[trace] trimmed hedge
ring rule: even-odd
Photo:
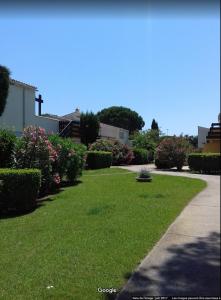
[[[131,149],[133,150],[134,157],[131,163],[132,164],[147,164],[148,162],[148,151],[146,149],[136,148]]]
[[[220,168],[221,158],[220,153],[191,153],[188,157],[188,163],[190,170],[202,173],[213,174],[220,173]]]
[[[108,168],[111,166],[112,162],[112,154],[111,152],[101,151],[88,151],[87,154],[87,168],[90,169]]]
[[[0,211],[8,211],[15,210],[18,212],[26,212],[32,210],[36,205],[36,201],[38,193],[40,186],[41,178],[41,174],[40,170],[34,169],[0,169]]]

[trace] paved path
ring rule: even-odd
[[[145,166],[128,166],[122,168],[136,172],[145,167],[152,172],[159,174],[165,174],[177,176],[184,176],[203,179],[207,182],[207,187],[195,197],[191,201],[168,229],[164,235],[151,251],[144,259],[135,271],[117,298],[118,300],[133,299],[145,299],[145,296],[220,296],[220,176],[208,175],[191,174],[187,172],[157,171],[152,164]]]

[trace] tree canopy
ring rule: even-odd
[[[141,130],[145,124],[145,123],[141,116],[136,112],[128,108],[120,106],[111,106],[113,107],[106,108],[97,113],[100,122],[129,130],[130,133],[133,133],[134,131]]]
[[[85,113],[81,113],[80,120],[80,126],[81,142],[85,144],[87,146],[92,143],[95,142],[98,136],[100,125],[97,115],[91,112],[87,112]]]
[[[0,117],[3,113],[5,108],[7,96],[8,96],[9,84],[9,80],[10,72],[8,68],[0,65]]]
[[[158,124],[155,120],[155,119],[152,120],[151,129],[154,130],[159,130]]]

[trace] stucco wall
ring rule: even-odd
[[[209,129],[210,128],[206,128],[204,127],[198,126],[198,148],[203,148],[205,143],[206,143],[206,136],[208,135]]]
[[[102,138],[110,138],[119,140],[122,143],[127,144],[128,142],[129,135],[129,131],[121,128],[116,127],[102,123],[100,123],[100,127],[99,134]]]
[[[5,109],[3,114],[0,118],[0,127],[7,128],[17,132],[22,132],[23,128],[23,125],[25,121],[24,119],[23,104],[23,89],[16,86],[10,85],[9,90],[9,92],[7,100]]]
[[[39,126],[45,129],[47,133],[58,133],[59,131],[59,122],[58,120],[46,117],[38,116],[34,116],[34,118],[31,122],[30,124],[32,125]]]
[[[19,86],[10,84],[9,88],[9,92],[6,105],[5,110],[3,114],[0,118],[0,127],[1,127],[13,130],[19,137],[22,133],[24,128],[31,125],[39,126],[45,128],[47,132],[52,132],[57,133],[59,130],[59,121],[55,119],[46,117],[38,116],[35,115],[35,89],[23,86]]]

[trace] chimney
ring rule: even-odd
[[[77,118],[80,118],[80,109],[78,108],[76,108],[74,113]]]

